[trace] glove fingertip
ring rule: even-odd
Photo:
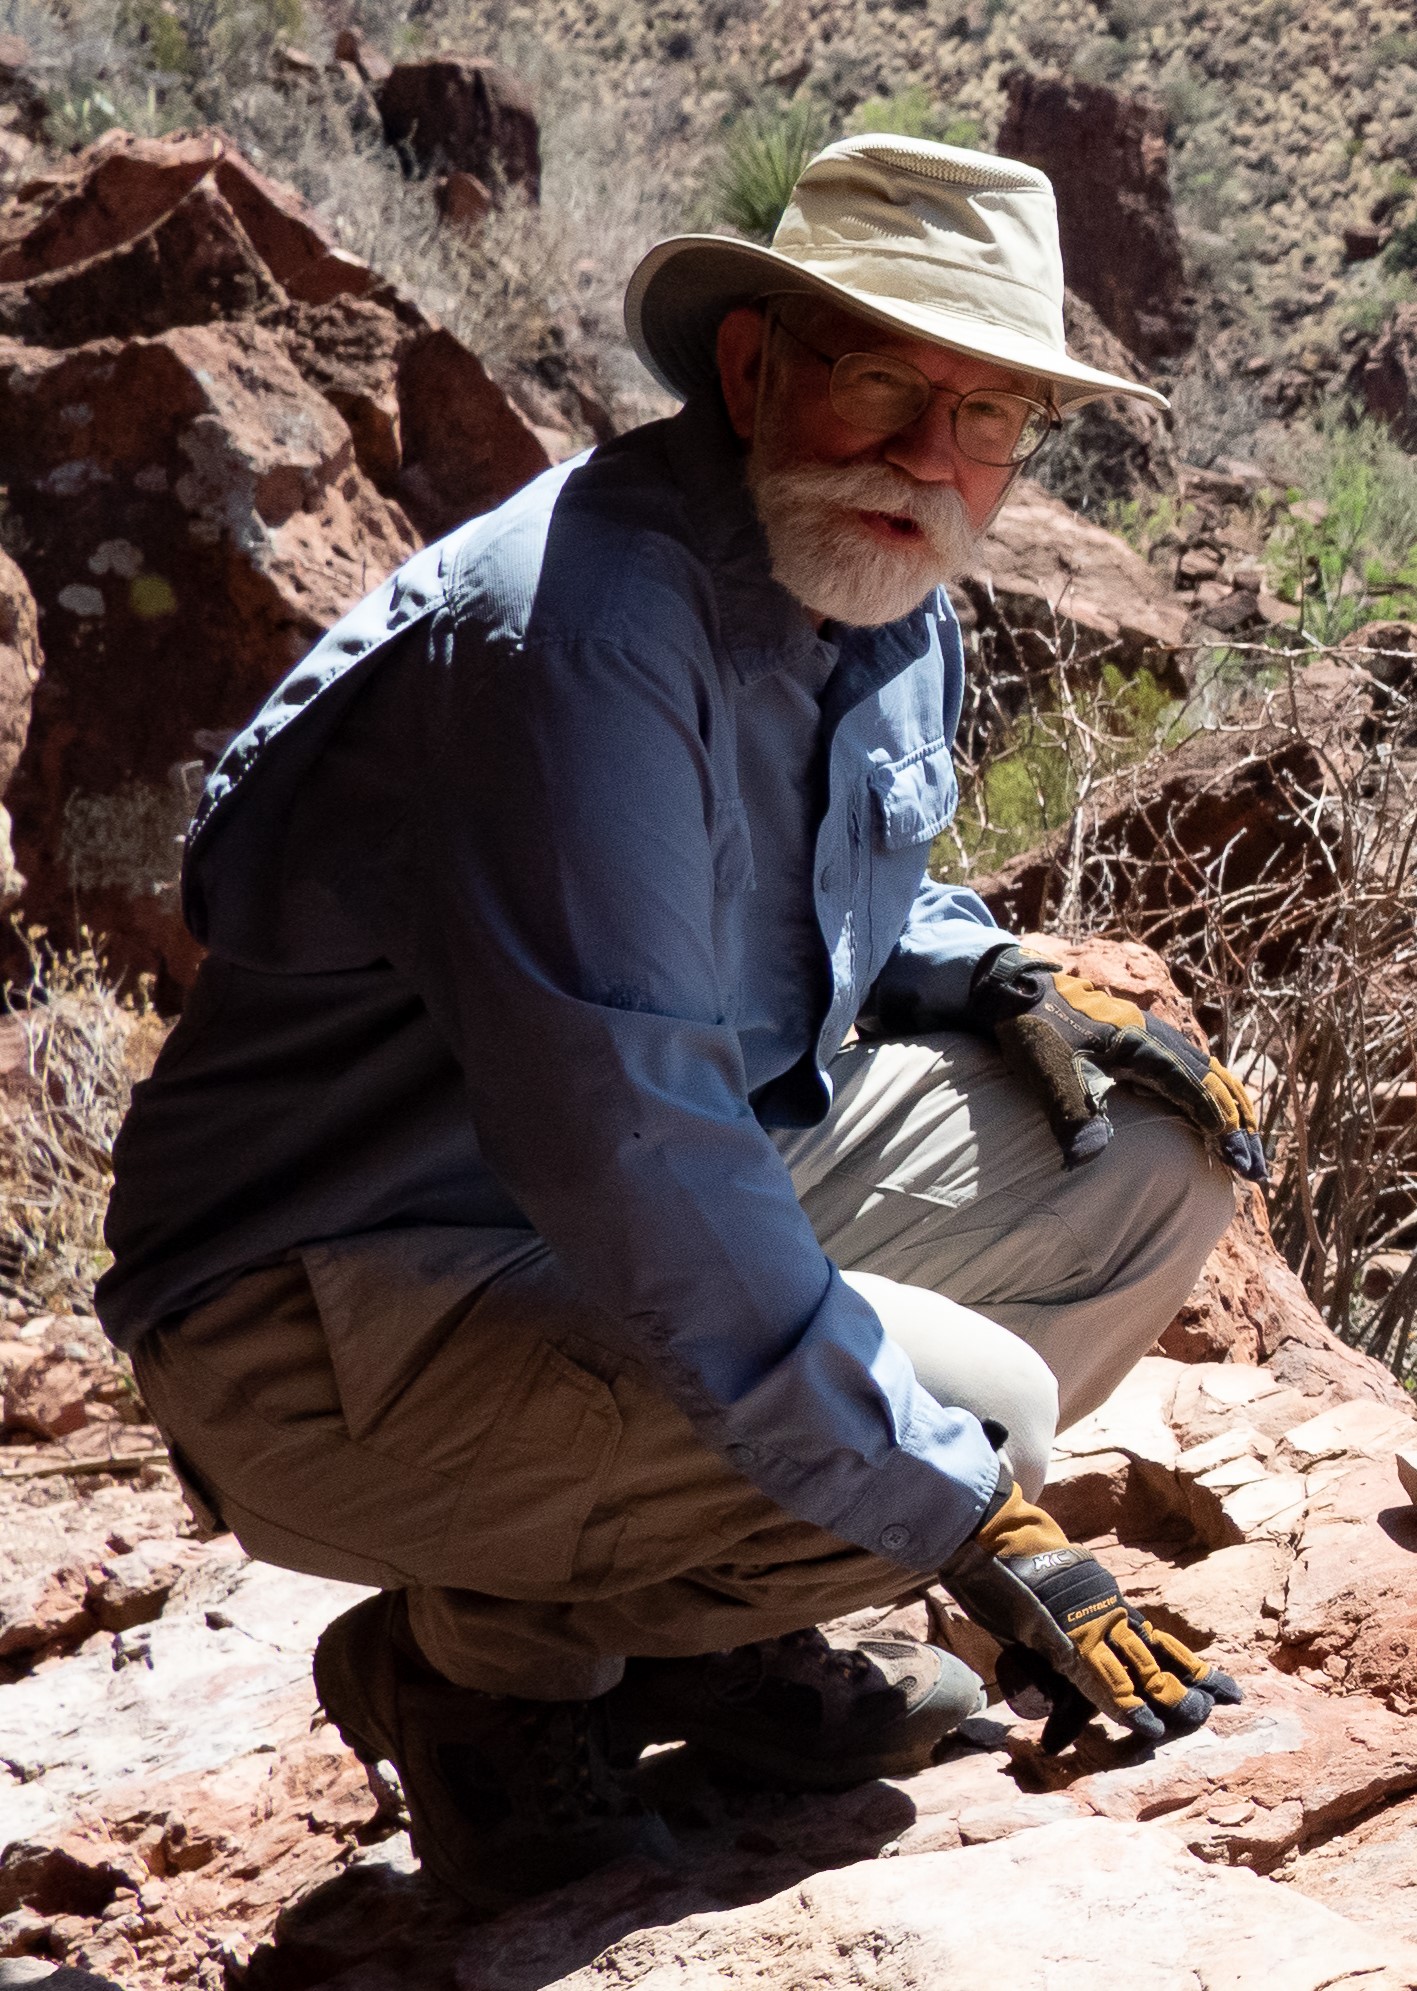
[[[1217,1668],[1211,1668],[1197,1683],[1198,1687],[1216,1703],[1227,1706],[1238,1705],[1244,1700],[1243,1690],[1231,1675]]]
[[[1148,1743],[1160,1742],[1166,1734],[1166,1725],[1154,1711],[1145,1706],[1138,1706],[1122,1718],[1138,1739]]]
[[[1174,1729],[1189,1730],[1197,1729],[1207,1722],[1215,1706],[1215,1701],[1209,1692],[1198,1687],[1193,1687],[1172,1707],[1166,1711],[1166,1723]]]
[[[1114,1132],[1113,1124],[1105,1113],[1097,1113],[1083,1123],[1071,1134],[1064,1152],[1065,1164],[1069,1169],[1084,1165],[1098,1157],[1112,1140]]]
[[[1229,1132],[1219,1144],[1221,1155],[1228,1166],[1244,1180],[1262,1183],[1269,1179],[1267,1166],[1262,1145],[1257,1135],[1246,1130],[1240,1129]]]
[[[1076,1741],[1093,1717],[1094,1709],[1080,1694],[1075,1700],[1069,1699],[1060,1702],[1049,1716],[1040,1739],[1040,1747],[1043,1755],[1056,1756]]]

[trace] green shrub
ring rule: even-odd
[[[1342,309],[1341,318],[1344,325],[1353,327],[1366,338],[1375,337],[1392,318],[1399,305],[1417,298],[1417,284],[1412,273],[1398,272],[1394,274],[1380,273],[1376,288],[1369,289],[1350,299]]]
[[[1196,514],[1194,506],[1170,493],[1116,499],[1107,509],[1104,521],[1106,527],[1123,538],[1145,558],[1162,540],[1171,536],[1182,537]]]
[[[978,149],[982,134],[979,121],[969,116],[952,116],[933,99],[923,85],[916,83],[890,97],[874,97],[859,105],[847,128],[854,133],[882,133],[918,138],[973,149]]]
[[[1099,778],[1142,760],[1158,746],[1182,738],[1181,709],[1148,669],[1127,676],[1114,664],[1104,664],[1091,680],[1077,685],[1065,666],[1055,676],[1029,682],[1022,709],[991,733],[973,767],[960,752],[961,800],[954,824],[935,841],[931,868],[937,876],[957,880],[989,873],[1067,824],[1082,796]]]
[[[1393,274],[1417,272],[1417,217],[1413,217],[1398,227],[1384,250],[1382,260],[1385,269]]]
[[[771,239],[797,180],[807,163],[826,142],[825,121],[818,106],[809,99],[800,99],[780,109],[747,111],[732,125],[708,195],[716,218],[739,230],[748,239],[766,243]]]
[[[106,131],[122,125],[131,127],[131,122],[119,109],[110,96],[96,86],[56,92],[49,99],[47,136],[51,144],[60,150],[78,149],[92,142]]]
[[[1300,607],[1302,630],[1322,643],[1336,642],[1353,629],[1373,619],[1408,619],[1417,613],[1417,463],[1400,448],[1385,426],[1368,418],[1354,422],[1339,411],[1326,414],[1297,455],[1298,480],[1286,493],[1287,510],[1265,551],[1276,593]]]

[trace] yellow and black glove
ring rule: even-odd
[[[1113,1126],[1092,1079],[1096,1072],[1152,1090],[1180,1110],[1241,1178],[1259,1183],[1269,1179],[1254,1109],[1245,1087],[1235,1075],[1173,1027],[1048,960],[1010,944],[984,957],[972,978],[966,1021],[992,1034],[1007,1065],[1038,1094],[1069,1168],[1095,1158],[1112,1138]]]
[[[1001,1642],[997,1681],[1013,1709],[1028,1719],[1047,1715],[1041,1748],[1052,1755],[1069,1746],[1099,1709],[1148,1743],[1158,1742],[1169,1730],[1195,1730],[1208,1719],[1216,1703],[1236,1705],[1243,1697],[1232,1676],[1208,1665],[1172,1636],[1156,1629],[1123,1598],[1113,1577],[1087,1552],[1070,1544],[1050,1515],[1025,1501],[1004,1465],[998,1487],[978,1529],[941,1572],[941,1580],[970,1618]]]

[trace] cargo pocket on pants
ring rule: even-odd
[[[445,1583],[507,1597],[554,1601],[549,1591],[570,1584],[584,1528],[620,1437],[621,1419],[610,1387],[548,1342],[535,1344],[498,1407],[493,1425],[478,1451],[456,1503],[444,1545]]]

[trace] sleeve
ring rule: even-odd
[[[955,1027],[963,1023],[972,976],[983,959],[1015,941],[1016,937],[997,925],[982,898],[965,888],[946,885],[926,877],[919,889],[899,940],[867,996],[859,1022],[890,1036]]]
[[[911,1569],[937,1568],[972,1529],[997,1482],[997,1456],[975,1417],[931,1399],[871,1308],[824,1257],[775,1148],[754,1117],[714,949],[716,799],[706,741],[715,719],[706,662],[645,639],[642,655],[607,642],[540,643],[487,662],[472,635],[453,632],[425,708],[411,973],[461,1062],[484,1156],[582,1290],[652,1365],[703,1439],[786,1510]]]

